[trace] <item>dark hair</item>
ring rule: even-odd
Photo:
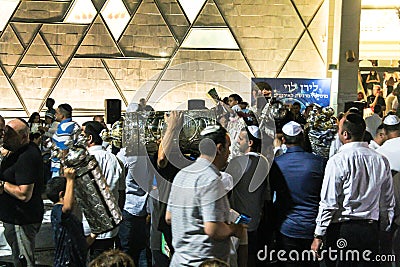
[[[298,145],[303,146],[304,144],[304,133],[302,132],[295,136],[290,136],[286,134],[283,131],[283,136],[285,140],[285,144],[292,145]]]
[[[297,106],[301,107],[300,103],[299,102],[295,102],[291,105],[293,106]]]
[[[129,255],[119,250],[109,250],[102,253],[92,261],[90,262],[89,267],[135,267],[134,261],[132,259]]]
[[[350,107],[352,108],[348,109],[346,113],[349,114],[360,114],[360,110],[356,107]]]
[[[379,114],[381,113],[382,109],[381,105],[377,104],[374,106],[374,113]]]
[[[199,150],[201,154],[209,156],[215,156],[216,154],[216,147],[218,144],[222,144],[225,148],[226,142],[226,138],[227,130],[224,128],[218,123],[214,126],[210,126],[215,128],[215,130],[211,132],[201,136],[201,140],[199,146]]]
[[[59,202],[60,194],[60,192],[65,192],[66,188],[66,178],[61,176],[56,176],[58,177],[54,177],[48,181],[46,188],[46,194],[49,199],[54,203],[55,203]]]
[[[58,106],[59,110],[59,111],[63,116],[67,118],[71,118],[72,116],[72,107],[70,105],[65,103],[66,104],[61,104]]]
[[[266,82],[260,82],[256,83],[256,85],[261,91],[265,89],[265,90],[272,91],[272,88],[270,84]]]
[[[228,96],[230,97],[228,98],[232,98],[239,103],[241,103],[243,101],[242,97],[237,94],[232,94]]]
[[[41,137],[41,133],[40,132],[36,132],[34,133],[30,133],[29,136],[30,141],[34,141],[33,140]]]
[[[46,103],[46,107],[53,107],[54,103],[55,105],[55,100],[52,98],[47,98]]]
[[[348,114],[344,117],[343,130],[347,131],[350,135],[350,138],[354,141],[363,141],[364,135],[366,128],[366,124],[364,120],[360,114],[359,114],[352,113]]]
[[[86,127],[85,128],[84,132],[86,137],[92,136],[92,142],[96,144],[97,145],[101,145],[103,141],[100,135],[101,131],[106,128],[99,122],[97,121],[88,121],[82,124]]]
[[[4,125],[5,124],[5,120],[3,116],[0,115],[0,123],[1,121]]]
[[[33,123],[36,116],[39,116],[39,121],[40,119],[40,114],[37,112],[33,112],[28,120],[29,123]]]
[[[394,125],[390,125],[384,124],[384,128],[387,133],[390,133],[400,131],[400,123]]]

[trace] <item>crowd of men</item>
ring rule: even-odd
[[[337,139],[329,159],[317,155],[307,147],[307,114],[301,114],[299,102],[292,105],[289,118],[281,127],[274,143],[284,152],[272,160],[261,153],[265,133],[251,114],[239,95],[233,94],[227,98],[227,106],[244,118],[246,124],[233,139],[221,124],[209,125],[201,131],[197,157],[181,154],[178,142],[183,123],[183,114],[174,110],[165,118],[166,130],[155,154],[126,154],[126,148],[112,149],[100,136],[107,127],[100,115],[80,126],[72,118],[73,108],[68,104],[61,104],[53,110],[54,101],[49,101],[45,125],[34,126],[37,120],[12,119],[7,124],[0,115],[0,139],[3,147],[0,174],[0,219],[4,226],[6,239],[12,250],[14,266],[35,266],[35,237],[41,226],[44,210],[42,196],[44,192],[55,204],[51,215],[55,244],[54,266],[85,266],[103,252],[118,248],[130,256],[136,266],[203,266],[205,260],[216,259],[229,266],[319,266],[321,258],[329,266],[376,266],[376,255],[394,255],[400,257],[398,226],[400,205],[399,161],[400,119],[390,111],[384,118],[378,115],[380,122],[369,123],[358,111],[351,110],[341,115],[338,125]],[[69,142],[80,129],[86,138],[87,152],[95,158],[122,212],[123,222],[111,231],[97,235],[92,233],[86,219],[75,211],[74,190],[77,170],[62,165],[62,159],[68,152]],[[48,157],[49,146],[34,142],[32,131],[42,131],[40,141],[52,143],[54,148],[64,151],[57,157]],[[339,251],[358,251],[360,257],[328,256],[329,249]],[[240,154],[232,156],[230,143],[236,143]],[[152,110],[142,100],[136,110]],[[271,93],[271,88],[267,87],[261,91],[267,98]],[[369,141],[364,137],[367,130],[372,137]],[[370,251],[368,258],[362,257],[364,251]],[[375,112],[380,106],[375,103]],[[271,250],[283,252],[274,254]],[[339,240],[346,242],[343,247]]]

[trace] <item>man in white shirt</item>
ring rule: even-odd
[[[326,245],[336,251],[340,240],[345,240],[346,246],[340,245],[339,249],[343,249],[343,256],[349,250],[356,250],[361,254],[367,250],[373,252],[368,255],[372,260],[378,251],[379,237],[379,219],[381,230],[389,230],[393,217],[395,203],[393,189],[393,183],[388,160],[377,152],[369,148],[366,143],[362,142],[366,126],[362,117],[357,114],[348,114],[340,120],[338,133],[342,144],[337,154],[330,158],[327,164],[321,192],[321,199],[314,234],[314,238],[311,249],[318,255],[328,259],[328,254],[321,254],[322,240],[326,238]],[[348,266],[345,264],[353,264],[350,266],[377,266],[360,256],[359,261],[351,257],[329,258],[330,261],[336,261],[337,266]]]
[[[87,145],[89,154],[94,156],[100,167],[110,189],[110,190],[119,204],[124,195],[125,191],[125,180],[123,164],[119,161],[115,155],[110,152],[103,149],[102,144],[103,141],[100,136],[101,131],[105,128],[98,121],[89,121],[84,123],[82,128],[85,135],[88,139]],[[89,255],[91,260],[92,260],[104,251],[115,248],[115,240],[118,234],[119,227],[118,227],[108,232],[98,235],[95,241],[90,248]],[[83,222],[84,225],[85,235],[90,234],[90,229],[86,219]]]
[[[384,243],[388,245],[384,247],[384,253],[388,254],[388,253],[392,251],[391,243],[393,246],[393,250],[396,255],[400,256],[400,249],[399,245],[400,235],[399,231],[400,223],[400,177],[398,173],[400,172],[400,151],[399,147],[400,143],[400,119],[395,115],[388,115],[385,119],[383,124],[387,135],[387,139],[383,145],[376,150],[387,158],[389,162],[393,177],[393,181],[395,198],[396,203],[395,208],[395,216],[393,225],[392,230],[394,230],[393,235],[381,235],[385,239]]]
[[[395,115],[388,115],[384,121],[384,125],[387,135],[387,140],[377,151],[386,157],[389,161],[391,170],[398,172],[400,171],[400,151],[399,147],[400,143],[400,119]]]

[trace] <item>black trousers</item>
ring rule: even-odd
[[[374,260],[379,250],[379,226],[377,221],[367,220],[351,220],[351,221],[339,223],[334,223],[329,226],[327,230],[325,250],[331,251],[330,255],[327,253],[323,254],[326,265],[329,267],[333,266],[338,267],[345,267],[349,266],[360,267],[368,266],[375,267],[380,265]]]
[[[285,261],[278,261],[278,266],[283,267],[289,266],[304,267],[319,267],[319,261],[315,258],[311,252],[311,247],[313,240],[311,239],[306,239],[292,238],[284,235],[278,232],[277,241],[278,250],[285,250]],[[306,253],[306,251],[310,252],[311,253]],[[297,257],[299,259],[294,259]]]

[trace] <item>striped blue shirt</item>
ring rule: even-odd
[[[73,139],[74,138],[74,134],[80,129],[80,127],[76,122],[72,121],[72,118],[69,118],[62,120],[58,126],[57,130],[53,135],[51,140],[55,143],[56,147],[62,150],[66,150],[69,148],[64,144],[68,141]],[[58,175],[59,171],[61,167],[60,163],[60,159],[56,158],[52,158],[51,161],[51,172],[53,172],[53,177]]]

